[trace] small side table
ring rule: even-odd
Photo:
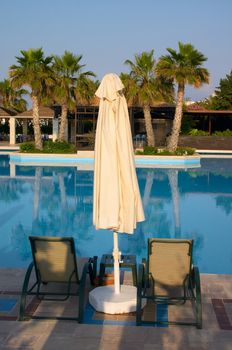
[[[120,268],[130,268],[132,272],[133,284],[135,286],[137,286],[137,267],[136,256],[134,255],[121,255],[121,261],[119,265]],[[113,257],[111,254],[104,254],[102,257],[100,264],[99,284],[101,285],[103,284],[103,280],[105,273],[105,269],[108,267],[112,267],[114,266],[114,262]]]

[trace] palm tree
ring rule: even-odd
[[[22,96],[28,94],[28,91],[25,89],[14,89],[11,85],[10,80],[6,79],[2,80],[4,81],[0,81],[0,89],[1,103],[3,107],[10,109],[12,109],[18,112],[22,112],[26,110],[27,104],[26,100],[22,98]]]
[[[82,68],[86,65],[81,65],[80,62],[82,58],[82,55],[75,55],[69,51],[65,51],[63,56],[54,56],[54,63],[52,68],[55,74],[56,82],[53,93],[55,101],[61,104],[61,119],[59,135],[58,139],[61,141],[65,141],[65,132],[67,123],[67,119],[68,109],[73,110],[76,104],[75,101],[75,90],[76,84],[78,77],[83,76],[87,77],[90,76],[95,76],[93,72],[89,71],[85,72],[82,72]]]
[[[175,113],[171,135],[169,138],[167,146],[168,150],[175,151],[177,147],[181,125],[182,118],[184,97],[185,89],[185,85],[188,84],[193,86],[197,88],[201,87],[203,83],[209,83],[209,71],[201,66],[207,59],[202,53],[197,50],[190,44],[184,44],[179,41],[179,53],[169,47],[167,50],[169,54],[161,57],[158,62],[156,68],[157,76],[162,77],[169,79],[173,79],[177,84],[177,99]]]
[[[77,104],[86,104],[88,105],[92,103],[94,99],[95,93],[99,85],[99,80],[95,81],[91,79],[84,74],[79,74],[81,75],[77,78],[75,90],[75,97]]]
[[[53,81],[52,77],[52,73],[50,65],[53,59],[52,57],[44,57],[44,54],[42,48],[37,49],[30,49],[27,51],[21,50],[22,57],[15,57],[19,65],[12,65],[10,68],[10,75],[11,83],[13,88],[17,88],[21,87],[25,85],[31,89],[31,93],[30,93],[32,101],[34,134],[35,140],[35,145],[36,149],[42,150],[42,143],[40,126],[39,115],[39,102],[40,104],[42,99],[46,94],[48,89],[51,85]]]
[[[75,93],[76,104],[79,105],[94,105],[95,101],[94,96],[95,98],[95,93],[99,85],[99,80],[95,81],[82,74],[78,77],[76,84]],[[92,126],[92,129],[89,130],[86,137],[88,142],[88,146],[93,147],[95,142],[95,132],[96,126],[95,122]]]
[[[144,52],[135,55],[135,63],[130,60],[126,60],[125,63],[129,66],[131,70],[129,74],[122,74],[121,77],[125,87],[125,94],[129,102],[141,105],[143,108],[147,137],[147,141],[149,146],[155,146],[155,140],[151,116],[151,106],[156,102],[160,102],[166,100],[172,100],[173,92],[173,86],[171,81],[163,78],[157,79],[155,72],[155,61],[153,57],[154,49],[149,52]]]

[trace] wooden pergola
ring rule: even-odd
[[[204,108],[203,108],[197,104],[193,104],[193,105],[188,106],[186,110],[184,111],[184,115],[188,115],[193,117],[194,118],[208,117],[208,130],[210,136],[212,133],[212,120],[216,118],[225,117],[232,117],[232,110],[208,110]]]
[[[69,127],[67,130],[67,140],[77,144],[77,141],[86,142],[89,130],[95,131],[99,107],[98,101],[93,101],[93,105],[77,105],[75,112],[68,113]],[[170,131],[175,112],[175,105],[161,103],[151,107],[151,112],[153,125],[156,135],[159,139],[164,139]],[[206,117],[209,135],[211,135],[213,127],[212,123],[215,118],[220,118],[224,117],[229,118],[229,129],[232,129],[232,110],[207,110],[196,103],[187,107],[184,111],[184,116],[190,116],[201,121],[203,117]],[[1,107],[0,107],[0,119],[8,119],[10,122],[10,143],[14,145],[16,136],[15,133],[15,123],[17,119],[23,121],[23,127],[26,131],[27,120],[32,120],[32,109],[16,115],[16,114]],[[143,110],[141,106],[136,106],[128,105],[131,127],[133,136],[141,133],[145,133],[145,128]],[[58,135],[59,121],[61,109],[59,105],[52,108],[40,106],[39,111],[40,119],[51,119],[53,126],[52,137],[54,141]]]
[[[10,144],[14,145],[16,142],[16,121],[18,120],[22,121],[23,127],[23,134],[27,135],[27,126],[28,120],[32,120],[33,118],[32,110],[31,109],[18,114],[14,112],[7,111],[7,110],[1,107],[0,108],[0,119],[10,120],[9,121],[10,133],[9,138]],[[51,120],[53,124],[53,136],[54,140],[57,136],[58,132],[58,121],[53,117],[55,116],[54,111],[52,108],[40,106],[39,109],[39,116],[41,120]]]

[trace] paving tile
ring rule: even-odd
[[[99,350],[100,340],[96,338],[78,338],[70,337],[66,338],[58,337],[49,337],[45,343],[44,342],[42,350],[62,350],[66,349],[71,350],[77,349],[86,350]]]
[[[14,328],[8,333],[12,333],[20,335],[23,334],[31,335],[36,334],[42,334],[46,333],[50,334],[56,326],[58,322],[59,321],[31,320],[29,321],[20,321],[12,322],[9,324],[13,326],[14,324]],[[11,329],[10,327],[9,325],[9,329]]]
[[[128,332],[123,332],[119,335],[113,335],[107,334],[109,335],[102,334],[101,339],[101,341],[103,341],[110,344],[112,343],[119,342],[126,344],[135,344],[140,345],[140,349],[142,347],[146,339],[145,333],[144,335],[133,333],[135,334],[126,333]]]
[[[19,269],[3,268],[1,269],[0,270],[0,277],[1,275],[0,284],[0,289],[1,291],[6,289],[7,286],[7,290],[20,292],[21,291],[24,278],[25,274],[25,269]]]
[[[178,345],[174,344],[170,344],[168,347],[168,345],[164,346],[164,344],[160,345],[161,344],[153,344],[147,343],[149,344],[144,344],[143,350],[162,350],[160,349],[165,350],[163,349],[168,350],[180,350],[179,345],[178,343]],[[183,349],[185,349],[184,347]]]
[[[217,321],[216,314],[215,314],[211,300],[212,299],[207,299],[203,304],[203,329],[206,330],[213,329],[218,330],[219,328],[218,322]]]
[[[51,328],[51,333],[55,336],[59,336],[57,335],[64,336],[74,336],[77,334],[76,329],[78,328],[79,324],[75,321],[57,321],[57,323],[52,327]]]
[[[0,321],[0,337],[8,336],[9,334],[13,333],[17,330],[17,326],[18,322],[7,321],[3,320],[5,321]]]
[[[105,342],[100,343],[100,345],[99,349],[102,350],[136,350],[140,350],[144,348],[142,347],[141,349],[141,344],[136,343],[130,344],[132,343],[126,343],[122,341],[118,341],[115,343],[111,343],[110,346]]]
[[[0,334],[0,347],[2,343],[3,344],[6,340],[8,336],[7,334]]]
[[[212,299],[212,302],[216,317],[220,328],[224,330],[232,330],[232,325],[230,321],[230,319],[226,311],[226,309],[222,299]]]
[[[99,340],[102,336],[103,331],[105,327],[106,326],[91,324],[92,325],[82,324],[80,325],[78,324],[75,330],[73,335],[74,337],[89,338],[99,338]],[[117,333],[116,332],[115,326],[110,326],[112,330],[112,335]]]
[[[232,322],[232,275],[201,275],[203,311],[203,330],[198,330],[194,327],[172,326],[161,328],[150,326],[141,327],[120,325],[116,323],[122,321],[129,322],[135,318],[135,314],[121,315],[101,315],[95,312],[93,316],[98,320],[115,320],[115,325],[99,324],[80,324],[74,321],[59,321],[31,320],[26,322],[8,321],[0,321],[0,350],[19,350],[65,349],[70,350],[74,349],[127,350],[151,350],[167,350],[184,349],[196,350],[215,349],[232,350],[232,331],[227,325]],[[0,269],[0,298],[14,299],[19,297],[25,270],[21,269]],[[63,312],[71,312],[73,307],[73,300],[69,300],[62,306],[58,305],[54,309],[54,304],[39,305],[37,312],[43,312],[49,314],[54,311]],[[168,306],[169,318],[191,317],[192,311],[191,304],[186,307]],[[144,316],[154,319],[155,309],[154,304],[148,303],[143,312]],[[125,272],[124,279],[129,284],[131,276]],[[218,318],[224,328],[220,330]],[[17,305],[14,311],[17,315]],[[214,304],[211,299],[215,299]],[[30,306],[31,298],[28,303]]]
[[[30,335],[20,334],[20,336],[17,334],[13,335],[11,335],[6,338],[2,345],[6,347],[10,347],[18,349],[21,347],[21,348],[25,348],[29,347],[34,348],[37,346],[39,346],[38,344],[40,339],[40,335]]]
[[[232,324],[232,303],[230,302],[228,303],[225,299],[224,301],[224,305],[226,312],[227,315],[229,319],[231,324]]]

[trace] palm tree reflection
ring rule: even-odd
[[[216,204],[217,206],[222,208],[227,216],[232,212],[232,195],[229,196],[221,195],[222,196],[218,196],[214,199],[216,199]]]
[[[121,237],[122,241],[123,253],[126,254],[135,254],[141,257],[145,257],[147,253],[147,239],[151,237],[170,237],[170,223],[167,218],[167,213],[164,209],[164,204],[167,200],[167,196],[162,198],[157,195],[157,188],[160,184],[160,182],[165,182],[165,177],[160,174],[156,169],[152,168],[147,169],[139,169],[139,175],[141,183],[145,181],[144,186],[141,186],[141,194],[143,202],[143,206],[145,214],[145,220],[143,223],[139,224],[133,235],[124,235]]]
[[[175,237],[177,238],[181,237],[181,231],[180,212],[180,204],[179,197],[178,178],[178,170],[176,169],[168,169],[167,172],[169,182],[171,190],[172,202],[173,210],[173,214],[175,230]]]

